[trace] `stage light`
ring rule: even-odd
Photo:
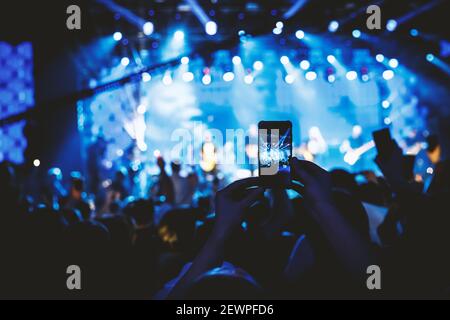
[[[334,83],[336,79],[335,75],[328,75],[327,80],[329,81],[327,82]]]
[[[289,58],[287,56],[283,56],[280,58],[280,62],[284,65],[287,65],[289,62]]]
[[[33,164],[35,167],[39,167],[40,165],[40,160],[39,159],[35,159],[33,162]]]
[[[181,60],[181,64],[185,65],[189,64],[190,60],[189,57],[182,57]]]
[[[143,29],[143,33],[148,36],[152,34],[154,30],[154,26],[152,22],[146,22],[145,24],[144,22]]]
[[[310,71],[306,73],[305,76],[306,80],[311,81],[315,80],[317,77],[317,73],[313,71]]]
[[[151,75],[149,73],[145,72],[143,73],[142,74],[142,80],[143,82],[147,82],[151,81]]]
[[[294,83],[295,78],[294,77],[293,75],[289,74],[287,76],[286,74],[285,81],[287,84],[291,84]]]
[[[202,82],[204,85],[208,85],[212,83],[211,82],[212,80],[210,75],[209,74],[205,74],[202,78]]]
[[[426,60],[430,62],[432,62],[434,59],[435,58],[433,54],[429,53],[431,54],[427,54],[426,56]]]
[[[357,29],[356,29],[352,31],[352,36],[355,38],[360,38],[361,36],[361,31],[360,31]]]
[[[260,71],[262,70],[264,66],[262,62],[260,61],[255,61],[253,65],[253,67],[256,71]]]
[[[137,112],[142,115],[143,113],[144,115],[147,110],[147,108],[144,104],[140,104],[137,108]]]
[[[215,35],[217,32],[217,26],[216,22],[212,21],[208,21],[205,25],[205,32],[209,35]]]
[[[383,62],[385,58],[383,54],[377,54],[376,57],[376,61],[380,63],[381,63]]]
[[[410,31],[410,35],[413,37],[417,37],[419,34],[418,30],[416,29],[411,29]]]
[[[390,59],[388,63],[391,68],[397,68],[399,64],[398,60],[394,58],[392,59]]]
[[[129,65],[130,61],[131,60],[127,57],[123,57],[121,60],[121,65],[125,67]]]
[[[238,36],[241,37],[245,35],[245,31],[243,30],[239,30],[238,32]]]
[[[352,81],[357,79],[357,75],[358,76],[356,71],[350,71],[346,73],[346,76],[347,80]]]
[[[388,109],[389,108],[391,104],[388,100],[384,100],[383,102],[382,100],[382,106],[384,109]]]
[[[123,38],[123,36],[121,32],[115,32],[113,35],[113,39],[118,42],[119,41]]]
[[[432,175],[434,172],[433,168],[432,167],[428,167],[426,170],[427,174],[428,174]]]
[[[252,84],[254,80],[254,77],[250,74],[246,75],[244,78],[244,82],[247,84]]]
[[[368,76],[370,75],[364,74],[361,76],[361,80],[364,82],[365,82],[369,81],[370,77]]]
[[[333,32],[333,33],[337,31],[339,27],[339,23],[336,21],[334,20],[329,23],[328,28],[329,32]]]
[[[179,30],[177,30],[174,34],[174,38],[176,41],[180,41],[180,42],[184,40],[185,35],[183,31]]]
[[[241,63],[242,62],[240,57],[238,56],[234,56],[232,59],[232,63],[235,65],[240,65]]]
[[[173,82],[171,75],[168,73],[166,73],[163,77],[162,81],[164,85],[168,85],[167,86],[172,84]]]
[[[331,64],[334,64],[336,62],[336,58],[332,55],[328,55],[327,57],[327,61]]]
[[[284,27],[284,23],[282,21],[278,21],[276,24],[276,28],[281,29]]]
[[[182,79],[186,82],[190,82],[194,80],[194,74],[191,72],[185,72],[184,74],[183,72]]]
[[[304,38],[305,34],[304,31],[300,30],[297,30],[295,34],[296,38],[300,40]]]
[[[392,19],[388,20],[386,25],[386,29],[391,32],[395,31],[395,28],[396,30],[398,24],[396,20],[395,20]]]
[[[233,81],[235,76],[233,72],[226,72],[223,76],[223,80],[226,82],[230,82]]]
[[[394,72],[391,70],[385,70],[383,73],[383,78],[386,80],[391,80],[394,76]]]
[[[300,63],[300,68],[304,70],[308,70],[310,67],[310,62],[307,60],[302,60]]]
[[[278,35],[280,35],[282,33],[282,29],[278,28],[274,28],[273,30],[273,34]]]
[[[392,124],[392,120],[388,117],[387,116],[384,120],[384,124],[387,125],[388,125]]]

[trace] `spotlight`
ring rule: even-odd
[[[336,79],[335,75],[331,74],[330,76],[329,74],[327,78],[328,82],[333,83],[334,83]]]
[[[386,70],[382,73],[384,74],[382,75],[385,80],[391,80],[394,76],[394,72],[391,70]]]
[[[398,60],[394,58],[392,59],[390,59],[388,63],[391,68],[397,68],[399,64]]]
[[[189,64],[190,60],[189,57],[182,57],[181,60],[181,64],[185,65]]]
[[[166,73],[163,77],[162,81],[164,85],[168,85],[167,86],[172,84],[173,82],[171,75],[168,73]]]
[[[179,30],[175,32],[174,35],[174,39],[177,41],[183,41],[185,36],[184,32],[180,30]]]
[[[364,73],[361,77],[362,81],[365,82],[369,81],[370,78],[369,75],[365,74]]]
[[[395,28],[396,30],[398,24],[396,20],[395,20],[392,19],[388,20],[386,25],[386,29],[391,32],[395,31]]]
[[[143,73],[142,74],[142,80],[143,82],[147,82],[151,81],[151,75],[149,73],[145,72]]]
[[[392,124],[392,120],[388,117],[387,116],[384,120],[384,124],[387,125],[388,125]]]
[[[194,80],[194,74],[191,72],[186,72],[182,74],[183,81],[188,82],[190,82]]]
[[[280,62],[284,65],[287,65],[289,62],[289,58],[287,56],[283,56],[280,58]]]
[[[40,165],[40,160],[39,159],[35,159],[33,162],[33,164],[35,167],[39,167]]]
[[[137,112],[142,115],[143,113],[144,115],[147,110],[147,108],[144,104],[140,104],[137,108]]]
[[[360,38],[361,36],[361,31],[357,29],[356,29],[352,31],[352,36],[355,38]]]
[[[282,29],[278,28],[274,28],[273,30],[273,34],[278,35],[280,35],[282,33]]]
[[[276,24],[276,28],[281,29],[284,27],[284,23],[282,21],[278,21]]]
[[[334,64],[336,62],[336,58],[332,55],[328,55],[327,57],[327,61],[331,64]]]
[[[426,60],[430,62],[432,62],[434,59],[435,58],[433,54],[430,53],[426,55]]]
[[[119,41],[123,38],[123,36],[121,32],[115,32],[113,35],[113,39],[118,42]]]
[[[300,30],[297,30],[295,34],[296,38],[300,40],[304,38],[305,34],[304,31]]]
[[[245,35],[245,31],[243,30],[239,30],[238,32],[238,36],[241,37]]]
[[[334,20],[329,23],[328,28],[329,32],[333,32],[333,33],[337,31],[339,27],[339,23],[336,21]]]
[[[143,33],[148,36],[152,34],[154,30],[154,26],[152,22],[146,22],[143,26]]]
[[[205,25],[205,32],[209,35],[215,35],[217,32],[217,26],[216,22],[212,21],[208,21]]]
[[[123,57],[121,60],[121,65],[125,67],[129,65],[130,61],[131,60],[127,57]]]
[[[212,80],[210,75],[209,74],[205,74],[202,78],[202,82],[204,85],[208,85],[211,84],[211,80]]]
[[[254,61],[253,67],[256,71],[260,71],[262,70],[264,66],[262,62],[260,61],[256,61],[255,63]]]
[[[254,77],[250,74],[246,75],[244,78],[244,82],[247,84],[252,84],[254,80]]]
[[[381,63],[383,62],[385,58],[383,54],[377,54],[376,57],[376,61],[380,63]]]
[[[242,62],[240,57],[239,56],[235,56],[232,58],[232,62],[234,65],[238,65],[242,63],[240,62]]]
[[[287,84],[291,84],[293,83],[295,79],[293,75],[289,74],[287,76],[286,74],[285,80]]]
[[[226,72],[223,76],[223,80],[226,82],[230,82],[233,81],[235,76],[233,72]]]
[[[411,29],[410,31],[410,35],[413,37],[417,37],[419,35],[419,31],[416,29]]]
[[[315,80],[317,77],[317,73],[313,71],[310,71],[306,73],[305,76],[306,80],[311,81]]]
[[[310,62],[307,60],[302,60],[300,63],[300,68],[304,70],[308,70],[310,67]]]
[[[390,106],[391,105],[389,101],[388,100],[384,100],[382,103],[382,107],[385,109],[388,109]]]
[[[357,75],[358,76],[356,71],[350,71],[346,73],[346,76],[347,80],[352,81],[357,79]]]

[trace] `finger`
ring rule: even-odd
[[[260,187],[259,187],[255,189],[252,189],[240,203],[241,206],[245,208],[250,206],[264,193],[265,189]]]
[[[288,188],[297,192],[298,194],[303,195],[304,195],[304,193],[305,187],[294,181],[288,186]]]
[[[298,180],[298,181],[302,182],[302,184],[306,183],[311,180],[311,177],[309,173],[305,170],[304,171],[303,164],[307,161],[301,161],[296,158],[292,158],[291,163],[291,167],[293,174],[294,179]]]
[[[256,186],[261,186],[260,179],[256,177],[251,177],[249,178],[248,178],[236,181],[221,190],[222,193],[228,194],[234,192],[238,190],[243,190],[249,187]]]

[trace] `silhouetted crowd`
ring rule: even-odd
[[[343,170],[326,171],[313,163],[293,158],[291,162],[291,185],[270,184],[266,180],[256,177],[239,180],[217,191],[212,186],[211,195],[192,201],[197,183],[195,176],[179,176],[180,164],[172,164],[172,176],[165,172],[163,159],[159,161],[161,171],[154,189],[146,198],[131,197],[121,174],[117,175],[102,200],[86,191],[84,177],[77,172],[70,175],[70,187],[66,188],[62,182],[60,169],[49,170],[48,181],[42,182],[39,197],[23,193],[23,184],[17,177],[14,166],[5,162],[0,164],[0,298],[124,298],[147,299],[285,299],[318,298],[443,298],[450,296],[450,261],[449,160],[437,160],[431,185],[425,191],[423,184],[402,174],[402,151],[397,147],[389,157],[377,157],[376,162],[384,176],[377,176],[372,172],[364,172],[364,181],[356,181],[355,175]],[[68,290],[67,285],[67,268],[72,265],[80,266],[82,290]],[[369,290],[369,266],[378,266],[381,272],[381,290]]]

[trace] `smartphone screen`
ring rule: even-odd
[[[378,154],[382,156],[386,156],[390,154],[393,151],[394,145],[393,141],[391,137],[390,130],[387,128],[373,132],[373,136],[374,140],[377,150]]]
[[[273,176],[281,173],[290,174],[290,161],[292,154],[292,125],[290,121],[264,121],[259,123],[258,140],[259,176]]]

